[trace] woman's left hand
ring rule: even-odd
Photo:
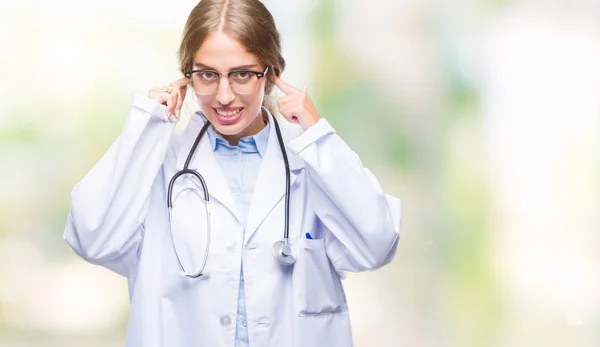
[[[286,95],[278,100],[279,111],[287,121],[299,124],[305,132],[310,127],[318,122],[321,117],[314,106],[308,95],[306,86],[302,91],[288,84],[276,76],[274,76],[273,81]]]

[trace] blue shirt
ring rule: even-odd
[[[270,128],[270,124],[268,123],[258,134],[240,139],[237,146],[232,146],[219,134],[217,134],[211,126],[207,130],[214,154],[222,169],[236,203],[236,207],[245,229],[246,220],[261,162],[266,151]],[[248,347],[249,343],[246,317],[243,267],[241,267],[238,300],[238,307],[236,323],[236,347]]]

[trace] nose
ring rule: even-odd
[[[231,103],[235,99],[236,95],[232,89],[228,79],[226,76],[222,76],[217,88],[217,92],[216,99],[221,105],[227,105]]]

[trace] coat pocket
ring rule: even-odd
[[[309,316],[331,314],[347,311],[347,303],[340,277],[333,267],[327,256],[325,248],[325,239],[300,239],[299,243],[297,260],[295,264],[293,275],[294,288],[298,302],[297,311],[299,316]]]

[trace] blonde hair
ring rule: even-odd
[[[280,76],[285,68],[285,61],[281,54],[281,40],[272,15],[259,0],[202,0],[192,10],[186,22],[179,50],[180,71],[183,74],[192,70],[194,55],[209,34],[217,32],[222,32],[241,42],[244,47],[264,64],[269,67],[267,77],[271,75]],[[272,82],[267,78],[263,104],[271,113],[275,114],[273,104],[269,101],[268,96],[273,86]]]

